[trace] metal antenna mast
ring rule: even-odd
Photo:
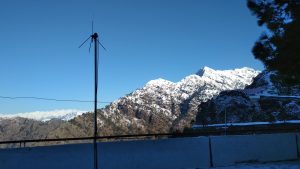
[[[91,44],[94,43],[94,85],[95,83],[94,88],[94,137],[93,141],[94,157],[94,169],[98,169],[98,158],[97,139],[97,132],[98,134],[97,127],[97,101],[98,83],[98,77],[99,55],[99,51],[98,44],[100,44],[103,49],[106,50],[106,48],[100,43],[98,38],[98,34],[93,32],[93,21],[92,24],[92,35],[82,43],[79,47],[79,48],[85,44],[90,38],[91,40],[89,50],[90,52]]]

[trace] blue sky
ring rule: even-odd
[[[93,100],[93,54],[88,52],[88,44],[78,50],[78,46],[91,34],[91,21],[94,17],[94,30],[100,34],[100,40],[109,51],[100,51],[99,94],[100,101],[112,101],[143,86],[147,82],[152,79],[163,78],[176,82],[188,75],[195,73],[205,65],[215,69],[231,69],[245,66],[263,70],[263,65],[251,55],[251,49],[255,41],[263,30],[256,23],[256,19],[246,7],[246,1],[236,0],[227,1],[219,0],[125,0],[71,0],[25,0],[3,0],[0,7],[0,61],[0,96],[31,96],[64,99],[70,99]],[[10,113],[72,108],[87,110],[93,110],[92,104],[29,100],[22,99],[18,100],[0,99],[0,113]]]

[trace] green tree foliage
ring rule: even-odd
[[[261,26],[265,25],[267,29],[256,42],[252,50],[253,53],[256,59],[260,59],[268,70],[273,70],[278,71],[284,81],[290,84],[299,84],[300,80],[300,0],[248,0],[247,4],[253,15],[255,15],[258,19],[258,25]]]

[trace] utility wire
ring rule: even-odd
[[[8,96],[0,96],[0,98],[5,99],[14,99],[12,100],[19,99],[30,99],[41,100],[52,101],[67,102],[74,102],[89,103],[93,103],[94,101],[83,100],[73,99],[61,99],[49,98],[39,97],[23,96],[14,97]],[[112,102],[104,101],[99,101],[96,103],[110,103]]]
[[[26,99],[41,100],[50,101],[65,102],[69,102],[86,103],[94,103],[94,101],[85,100],[71,99],[61,99],[49,98],[41,97],[25,96],[18,96],[14,97],[10,96],[4,96],[0,95],[0,99],[9,99],[13,100],[22,99]],[[179,103],[170,102],[168,103],[164,102],[164,103],[151,102],[149,103],[144,103],[144,105],[147,104],[145,105],[150,104],[148,105],[153,104],[168,105],[170,106],[183,105],[185,104]],[[97,103],[102,104],[108,104],[113,102],[105,101],[97,101]],[[125,105],[118,105],[122,107]]]

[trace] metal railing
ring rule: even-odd
[[[224,127],[203,127],[205,128],[195,130],[191,129],[187,130],[182,133],[167,133],[145,134],[122,135],[110,136],[99,136],[95,139],[99,141],[102,140],[113,140],[136,139],[147,139],[151,138],[153,139],[170,138],[193,137],[202,136],[225,135]],[[233,126],[227,126],[226,131],[226,135],[238,135],[253,134],[276,133],[299,132],[300,132],[300,124],[282,124],[278,125],[273,125],[245,126],[241,127]],[[43,142],[45,143],[56,142],[81,141],[92,141],[95,137],[78,137],[74,138],[61,138],[39,139],[34,139],[16,140],[0,141],[0,145],[11,144],[20,144],[20,148],[23,145],[25,148],[26,143],[37,143]]]

